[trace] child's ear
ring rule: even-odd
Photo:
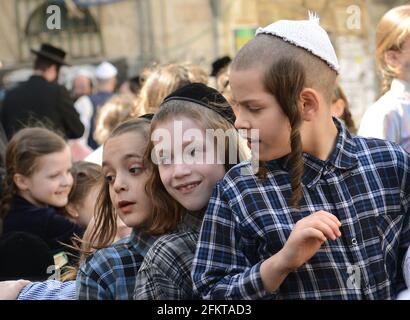
[[[301,112],[302,119],[305,121],[311,121],[316,118],[319,108],[320,102],[319,104],[320,99],[317,92],[314,90],[310,88],[304,88],[300,94]]]
[[[331,108],[331,112],[332,116],[339,118],[340,118],[343,116],[345,108],[345,103],[343,99],[339,99],[332,103]]]
[[[24,191],[26,191],[30,188],[29,179],[25,176],[21,174],[17,173],[13,175],[13,180],[19,190]]]
[[[398,56],[399,52],[395,50],[389,50],[384,53],[384,58],[387,65],[394,69],[398,67],[399,67],[399,65]]]
[[[75,204],[71,203],[70,203],[65,206],[65,210],[66,212],[71,218],[76,219],[79,217],[79,214]]]

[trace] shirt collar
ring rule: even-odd
[[[406,81],[398,79],[393,79],[390,89],[390,91],[393,91],[394,93],[401,94],[405,93],[406,94],[410,94],[410,83]]]
[[[134,248],[140,255],[144,257],[147,253],[150,248],[154,243],[158,237],[159,236],[155,236],[147,234],[142,228],[133,228],[131,235],[131,238],[134,244]]]
[[[203,211],[199,212],[187,212],[185,213],[181,222],[178,227],[178,231],[193,231],[199,233],[201,228],[204,215]]]
[[[356,153],[356,144],[351,135],[342,122],[333,116],[334,123],[338,131],[335,146],[327,161],[321,160],[307,153],[303,153],[304,169],[304,173],[302,177],[302,182],[306,187],[310,188],[318,182],[324,170],[329,170],[333,167],[344,170],[350,169],[356,165],[358,161]],[[289,159],[289,155],[281,158],[276,161],[271,161],[268,162],[271,167],[275,167],[273,162],[276,162],[283,170],[290,171]]]

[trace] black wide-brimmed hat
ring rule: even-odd
[[[64,60],[66,53],[65,51],[59,48],[58,48],[44,42],[41,46],[40,50],[31,49],[32,52],[37,55],[56,63],[60,65],[70,65],[64,61]]]

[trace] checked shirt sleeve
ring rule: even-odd
[[[193,264],[192,276],[194,287],[202,298],[207,299],[256,299],[266,297],[268,293],[264,289],[260,274],[260,262],[252,266],[244,254],[240,245],[241,241],[241,234],[238,227],[238,222],[235,218],[235,214],[231,209],[228,202],[228,198],[224,192],[220,181],[215,188],[206,211]],[[233,191],[230,191],[231,196],[235,196]]]
[[[110,296],[110,291],[107,285],[104,281],[104,277],[106,276],[105,272],[101,273],[103,267],[108,264],[102,260],[103,255],[95,256],[99,251],[95,252],[93,257],[82,265],[81,266],[77,274],[76,285],[76,295],[78,300],[111,300],[114,298]]]

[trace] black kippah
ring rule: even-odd
[[[137,118],[139,118],[147,120],[150,122],[152,121],[154,114],[155,113],[148,113],[143,115],[142,115]]]
[[[161,105],[169,101],[174,100],[178,100],[189,101],[198,104],[216,112],[225,119],[231,123],[234,124],[236,118],[229,104],[222,94],[215,89],[208,86],[202,83],[192,83],[180,88],[173,92],[165,98]]]

